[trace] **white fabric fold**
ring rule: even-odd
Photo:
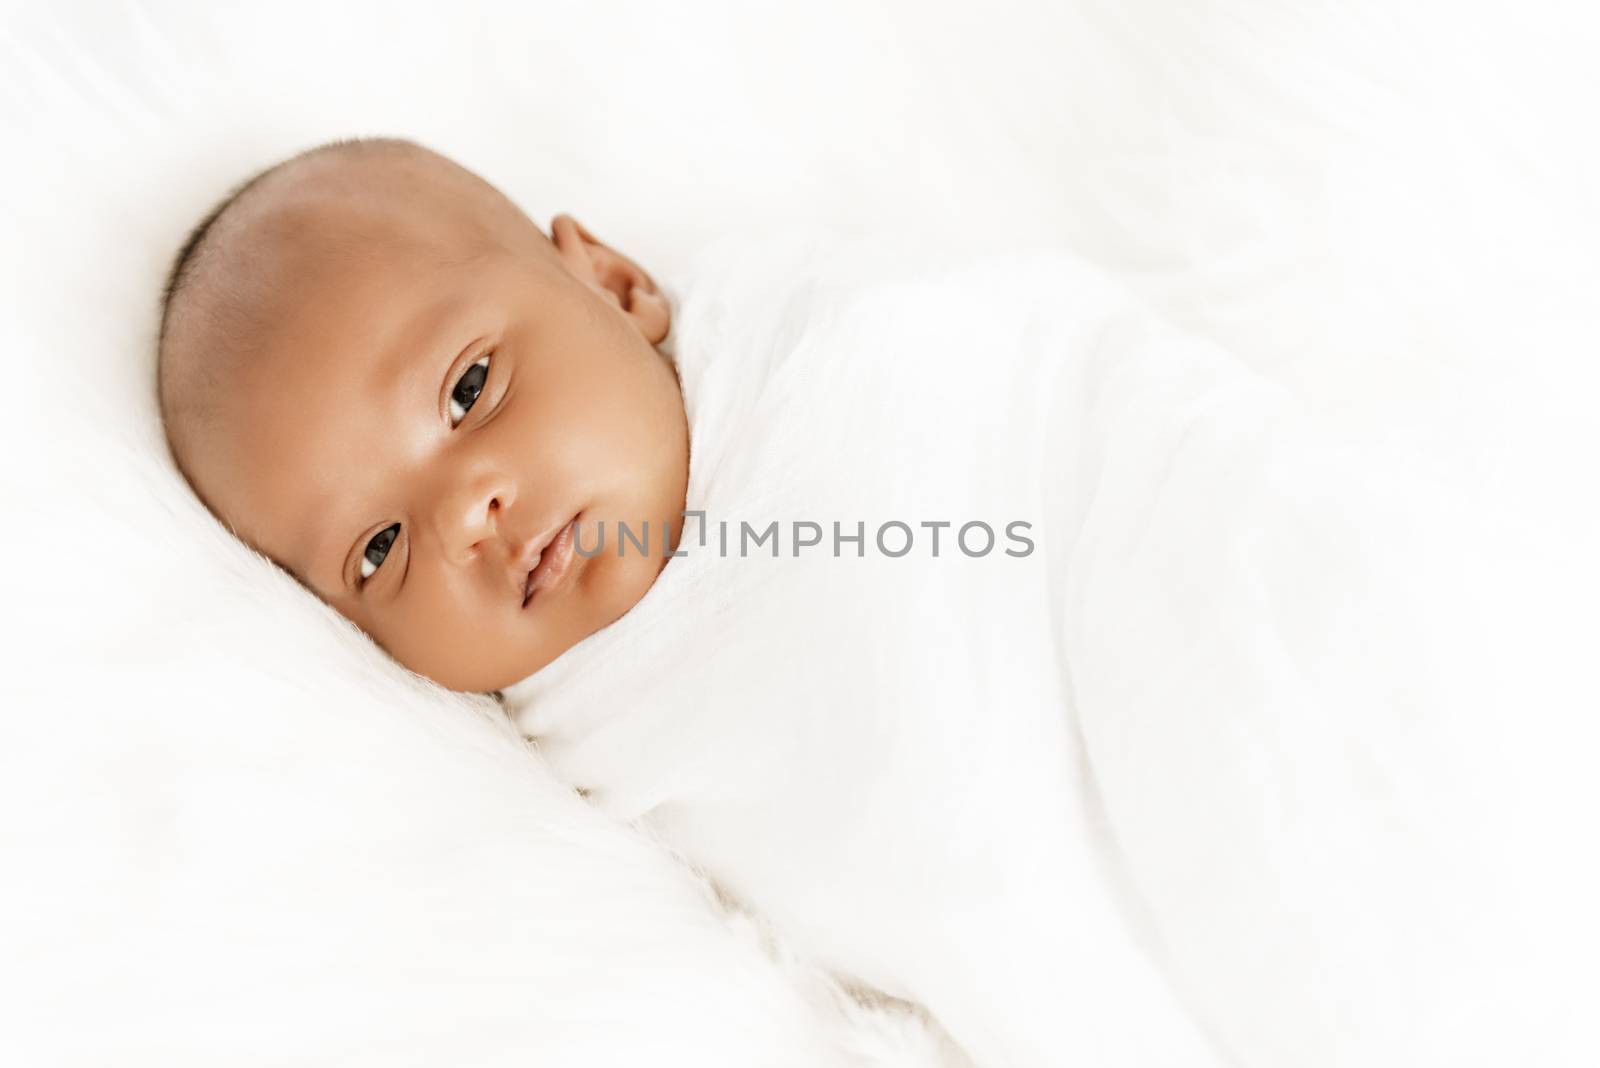
[[[1118,292],[1076,260],[1052,251],[969,262],[828,235],[783,234],[730,238],[704,251],[681,296],[674,342],[691,428],[690,511],[681,550],[631,612],[506,693],[519,721],[558,771],[618,818],[641,821],[841,974],[928,1005],[979,1065],[1066,1063],[1080,1053],[1099,1065],[1204,1064],[1210,1056],[1134,932],[1101,842],[1101,817],[1073,730],[1057,615],[1060,559],[1082,498],[1060,492],[1087,461],[1078,448],[1087,364],[1069,358],[1098,347]],[[988,523],[994,547],[979,557],[962,553],[960,527]],[[740,557],[743,523],[760,532],[776,520],[779,557],[768,542]],[[793,522],[816,522],[823,544],[795,550]],[[990,539],[972,526],[965,545],[978,554]]]
[[[1071,254],[1048,250],[967,261],[824,234],[731,238],[705,251],[682,288],[675,349],[692,429],[688,508],[706,513],[708,546],[690,523],[686,546],[635,609],[508,692],[513,710],[557,771],[615,817],[645,825],[832,970],[927,1006],[979,1065],[1327,1065],[1504,1063],[1528,1033],[1560,1049],[1571,1008],[1531,981],[1561,955],[1529,934],[1534,900],[1568,884],[1557,822],[1584,793],[1549,743],[1594,687],[1531,562],[1554,543],[1470,509],[1433,468],[1323,416],[1219,347],[1179,332]],[[971,558],[951,544],[951,530],[976,520],[1001,533],[996,550]],[[776,522],[782,555],[738,555],[742,525]],[[833,522],[865,525],[864,555],[832,555]],[[795,554],[785,532],[795,519],[821,523],[826,544]],[[906,555],[886,556],[875,534],[897,520],[914,535]],[[1009,523],[1027,522],[1033,553],[1006,556]],[[950,521],[937,558],[923,522]]]

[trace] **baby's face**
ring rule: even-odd
[[[512,218],[448,174],[393,178],[376,172],[343,179],[362,191],[304,195],[268,227],[276,266],[254,351],[224,381],[218,409],[188,465],[199,490],[239,535],[286,568],[408,667],[451,688],[486,692],[522,679],[627,611],[645,594],[666,562],[658,537],[669,519],[676,543],[687,482],[688,431],[676,373],[655,345],[667,333],[667,303],[646,274],[567,217],[557,216],[550,241],[525,217]],[[592,550],[600,522],[608,526],[606,552],[588,557],[567,551],[565,572],[525,595],[541,547],[552,561],[570,537],[548,544],[577,519]],[[620,521],[637,531],[649,521],[651,553],[616,555],[612,538]]]

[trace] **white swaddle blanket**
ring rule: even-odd
[[[703,252],[681,289],[674,339],[692,435],[685,551],[628,614],[507,691],[508,705],[555,769],[610,814],[648,827],[831,970],[928,1008],[979,1066],[1429,1063],[1474,1049],[1465,1015],[1512,983],[1481,964],[1498,939],[1464,948],[1456,934],[1485,918],[1502,889],[1459,843],[1494,820],[1461,785],[1490,739],[1438,746],[1437,713],[1475,681],[1440,668],[1440,649],[1460,631],[1419,621],[1450,607],[1417,592],[1451,585],[1453,559],[1428,548],[1413,489],[1330,437],[1289,394],[1220,351],[1166,327],[1099,274],[1061,251],[962,262],[863,241],[787,234],[725,240]]]

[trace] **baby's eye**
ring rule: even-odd
[[[453,428],[460,423],[479,397],[485,384],[489,359],[487,354],[466,370],[453,388],[449,401],[450,424]]]
[[[394,524],[377,533],[368,543],[360,564],[360,576],[364,580],[370,577],[384,561],[400,530],[400,524]]]

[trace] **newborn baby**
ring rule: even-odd
[[[1441,860],[1490,825],[1450,791],[1492,764],[1447,764],[1455,702],[1430,667],[1462,661],[1430,614],[1482,567],[1439,564],[1457,529],[1418,522],[1411,505],[1424,480],[1384,475],[1394,457],[1364,453],[1230,353],[1175,329],[1085,262],[1058,248],[980,258],[813,231],[733,235],[700,251],[673,306],[642,269],[563,215],[546,236],[506,198],[459,166],[407,142],[367,141],[320,147],[267,171],[202,224],[173,272],[160,343],[160,404],[174,455],[199,495],[224,522],[419,673],[457,690],[495,691],[551,769],[609,816],[651,832],[834,975],[926,1007],[978,1066],[1458,1063],[1469,1050],[1450,978],[1464,975],[1487,1014],[1506,1000],[1468,951],[1485,925],[1439,919],[1482,872]],[[601,529],[645,531],[649,551],[596,550]]]
[[[1158,968],[1158,937],[1118,852],[1082,737],[1109,739],[1106,754],[1141,772],[1119,735],[1124,699],[1182,677],[1183,648],[1152,676],[1139,650],[1169,604],[1154,576],[1212,574],[1221,591],[1249,587],[1222,566],[1261,523],[1229,521],[1209,540],[1186,494],[1237,485],[1242,501],[1215,513],[1250,517],[1254,480],[1214,474],[1235,463],[1234,425],[1251,425],[1258,395],[1219,354],[1175,343],[1089,268],[1058,249],[988,259],[803,230],[731,237],[701,250],[674,305],[645,271],[564,215],[547,236],[491,184],[419,145],[384,139],[323,145],[261,173],[201,223],[173,268],[160,335],[160,405],[173,456],[202,501],[227,525],[418,674],[458,691],[496,691],[552,769],[605,813],[654,834],[825,968],[854,984],[925,1006],[977,1065],[1211,1065],[1211,1050]],[[1149,812],[1141,786],[1122,814]],[[1190,569],[1195,546],[1219,564]],[[622,553],[624,527],[646,543]]]
[[[224,524],[362,629],[405,666],[454,690],[492,691],[529,675],[628,611],[652,585],[680,535],[688,472],[688,433],[676,370],[659,349],[671,329],[670,304],[647,273],[565,214],[554,217],[548,237],[501,192],[448,159],[407,141],[378,139],[332,143],[301,154],[253,178],[205,219],[186,243],[166,289],[158,357],[160,410],[175,460],[195,491]],[[649,552],[594,553],[594,531],[622,526],[650,533]],[[575,523],[584,531],[584,554],[574,550]]]
[[[1161,455],[1106,433],[1167,428],[1159,419],[1105,416],[1106,405],[1167,403],[1127,385],[1146,335],[1120,327],[1123,306],[1083,265],[1057,252],[972,263],[813,232],[732,238],[703,250],[676,309],[641,268],[562,215],[547,237],[503,195],[455,164],[407,142],[369,141],[316,148],[258,177],[201,226],[173,274],[160,343],[160,402],[174,456],[197,492],[223,521],[417,672],[456,690],[496,691],[553,770],[608,815],[648,830],[785,933],[803,954],[853,983],[925,1006],[978,1065],[1206,1065],[1210,1051],[1128,930],[1128,910],[1073,719],[1063,642],[1081,632],[1068,556],[1090,504],[1118,516],[1126,495],[1094,492],[1103,455],[1143,475]],[[602,529],[645,531],[649,551],[595,550]],[[1171,404],[1181,409],[1213,379],[1201,359]]]

